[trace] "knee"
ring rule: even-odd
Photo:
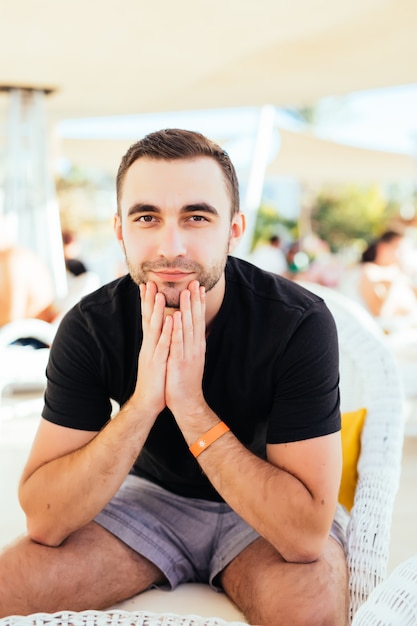
[[[22,582],[19,576],[19,559],[15,558],[15,551],[14,544],[2,550],[0,554],[0,578],[1,582],[0,589],[0,619],[13,614],[17,613],[14,599],[19,596],[20,584]]]
[[[246,615],[250,623],[272,626],[280,626],[283,624],[291,624],[291,626],[347,626],[348,622],[348,612],[347,603],[344,599],[335,597],[330,594],[326,597],[312,598],[310,595],[307,599],[301,596],[297,598],[290,594],[291,598],[281,595],[271,600],[271,597],[265,598],[257,607],[253,609],[252,614]]]
[[[309,604],[301,602],[297,608],[292,623],[296,626],[347,626],[348,621],[347,617],[348,611],[346,601],[342,598],[338,597],[330,593],[326,596],[311,600]]]
[[[39,599],[44,587],[48,589],[48,593],[52,598],[51,587],[46,580],[44,561],[44,547],[36,544],[28,537],[24,536],[2,550],[0,557],[0,617],[12,615],[25,615],[45,609],[41,605]]]
[[[283,575],[277,576],[266,575],[258,577],[252,597],[254,601],[250,604],[248,617],[250,623],[272,626],[280,626],[285,623],[294,626],[345,626],[348,622],[348,586],[346,569],[341,567],[336,573],[324,563],[317,563],[310,566],[290,566],[293,574],[287,578]]]

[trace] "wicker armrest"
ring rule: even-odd
[[[379,350],[375,345],[364,373],[367,381],[366,389],[368,412],[361,439],[361,453],[358,465],[359,478],[355,494],[354,505],[347,531],[347,558],[350,575],[351,616],[368,597],[372,590],[386,578],[389,553],[393,508],[400,479],[404,421],[403,414],[403,402],[397,370],[393,368],[392,357],[384,345]]]
[[[347,529],[347,560],[349,572],[350,620],[375,587],[386,578],[394,500],[399,486],[404,430],[404,401],[398,369],[393,355],[386,343],[384,335],[370,315],[357,304],[339,293],[321,286],[303,283],[305,287],[323,297],[334,317],[338,332],[340,356],[340,382],[342,410],[355,410],[363,406],[368,410],[361,438],[361,450],[358,466],[358,483]]]
[[[384,472],[381,468],[379,471],[370,472],[359,481],[355,495],[355,502],[348,526],[347,533],[347,561],[350,574],[349,578],[352,616],[356,613],[357,608],[366,600],[373,589],[386,578],[389,553],[390,536],[393,504],[397,490],[397,480],[390,470]],[[385,498],[380,498],[383,492]]]
[[[415,626],[417,611],[417,554],[398,565],[386,580],[373,590],[367,601],[360,607],[353,619],[352,626]]]

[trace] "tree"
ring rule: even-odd
[[[281,236],[284,232],[288,238],[293,239],[298,238],[297,229],[297,221],[285,219],[281,216],[276,208],[266,204],[262,204],[259,208],[257,214],[255,228],[253,237],[251,250],[255,249],[260,243],[269,241],[270,237],[277,234]]]
[[[330,245],[332,251],[336,252],[349,245],[356,240],[368,241],[386,230],[392,220],[399,212],[398,204],[385,198],[380,188],[376,186],[362,187],[355,185],[349,185],[344,187],[339,187],[335,190],[322,190],[317,196],[312,206],[311,215],[312,230]]]

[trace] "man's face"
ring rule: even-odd
[[[178,308],[180,292],[186,288],[192,280],[198,280],[207,292],[218,286],[224,288],[224,269],[228,252],[234,250],[243,232],[242,216],[238,214],[231,219],[231,202],[221,168],[213,158],[200,157],[192,160],[183,159],[170,161],[141,158],[135,161],[125,173],[120,201],[120,214],[115,219],[116,236],[122,242],[130,274],[137,284],[153,281],[160,292],[164,293],[167,307]]]

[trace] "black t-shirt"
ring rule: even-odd
[[[340,430],[337,335],[334,321],[322,299],[283,277],[265,272],[240,259],[229,257],[227,264],[225,297],[207,340],[203,390],[208,405],[226,423],[241,442],[256,455],[265,458],[266,444],[297,441],[329,434]],[[53,344],[47,369],[48,384],[45,396],[44,418],[62,426],[91,431],[99,431],[111,417],[110,397],[123,405],[133,393],[136,384],[138,355],[142,339],[139,290],[128,275],[103,287],[83,299],[63,318]],[[158,417],[132,471],[182,495],[212,500],[222,500],[202,472],[198,463],[191,454],[171,412],[166,408]]]

